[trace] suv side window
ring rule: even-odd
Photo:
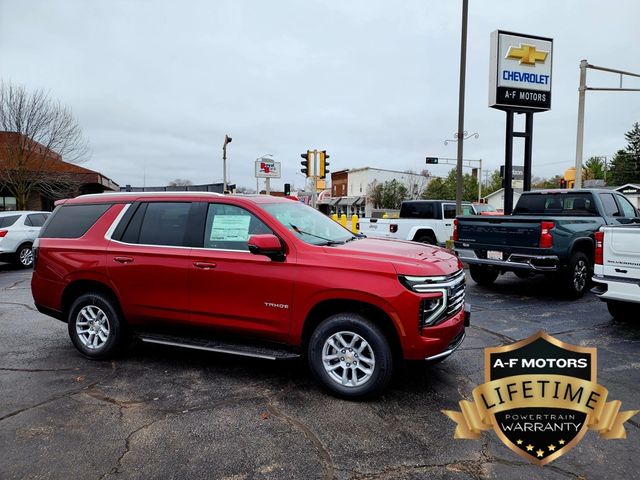
[[[637,212],[631,203],[625,197],[620,195],[615,195],[621,208],[625,218],[634,218],[637,216]]]
[[[446,219],[452,219],[456,217],[456,206],[453,204],[443,204],[443,218]]]
[[[149,202],[140,206],[132,218],[122,236],[122,242],[149,245],[174,246],[185,246],[184,241],[191,202]]]
[[[621,217],[622,215],[614,198],[613,194],[604,193],[600,194],[600,198],[603,204],[606,216],[615,217]]]
[[[27,215],[27,219],[25,221],[25,225],[37,227],[41,227],[45,222],[46,218],[44,214],[29,214],[31,215]]]
[[[257,234],[273,234],[273,231],[268,227],[259,219],[245,209],[232,205],[217,203],[210,203],[208,207],[204,235],[203,248],[248,251],[248,240],[249,236]]]

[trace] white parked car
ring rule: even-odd
[[[640,311],[640,224],[604,226],[596,233],[596,240],[593,282],[595,286],[592,290],[602,300],[606,302],[609,312],[615,319],[626,320],[637,319]]]
[[[0,212],[0,261],[11,262],[22,268],[29,268],[33,266],[33,256],[32,245],[39,233],[42,226],[50,214],[50,212],[28,211],[8,211],[4,212]]]

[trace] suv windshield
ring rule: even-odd
[[[328,217],[316,210],[299,202],[292,201],[289,203],[276,203],[263,205],[264,210],[271,215],[301,240],[307,243],[315,245],[328,245],[341,244],[356,238],[356,236]]]

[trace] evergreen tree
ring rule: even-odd
[[[583,180],[587,180],[604,179],[604,161],[599,157],[590,157],[585,164],[583,168],[583,174],[582,176]]]
[[[631,130],[625,133],[625,138],[628,142],[626,148],[617,152],[611,162],[607,177],[607,183],[610,185],[623,185],[627,183],[640,183],[640,125],[637,121],[633,126]]]
[[[456,196],[456,170],[452,169],[445,179],[437,178],[432,179],[423,193],[422,198],[427,199],[432,199],[455,200]],[[470,174],[464,174],[462,187],[462,200],[467,201],[477,201],[478,197],[478,180]]]

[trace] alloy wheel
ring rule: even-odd
[[[587,280],[588,274],[588,265],[584,260],[580,259],[576,264],[574,270],[573,283],[574,287],[577,292],[581,291],[585,288]]]
[[[33,263],[33,250],[29,247],[25,247],[20,250],[19,255],[19,260],[21,264],[25,267],[30,267]]]
[[[326,373],[334,382],[347,387],[358,387],[368,382],[371,378],[375,369],[375,356],[372,348],[364,338],[354,332],[340,331],[330,336],[324,343],[322,351],[322,362]]]
[[[87,305],[80,310],[76,318],[76,332],[79,340],[85,347],[91,350],[95,350],[100,348],[106,343],[109,338],[110,332],[110,326],[108,317],[102,309],[94,305]]]

